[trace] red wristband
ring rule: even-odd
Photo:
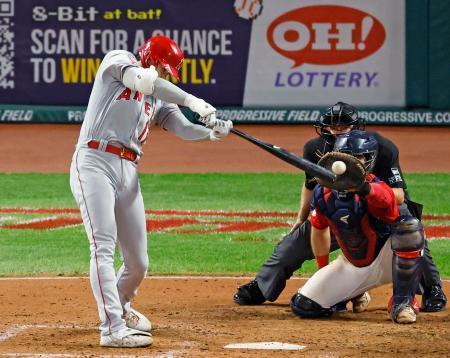
[[[324,255],[320,256],[316,256],[316,258],[318,269],[324,268],[323,267],[328,265],[329,261],[329,255]]]

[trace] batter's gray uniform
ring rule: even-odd
[[[122,317],[125,311],[129,310],[130,300],[136,295],[138,286],[146,275],[148,267],[146,222],[144,205],[138,180],[138,168],[136,163],[105,151],[106,145],[111,145],[128,148],[137,154],[137,160],[142,154],[142,147],[153,125],[157,124],[187,140],[206,140],[210,138],[210,129],[193,124],[186,119],[177,106],[126,88],[122,81],[124,72],[131,66],[136,66],[136,57],[127,51],[112,51],[106,55],[97,73],[76,149],[72,159],[70,174],[70,183],[72,192],[80,209],[83,221],[90,243],[90,280],[97,304],[101,323],[100,329],[102,335],[109,335],[125,328],[125,322]],[[116,276],[113,264],[116,244],[120,251],[123,263]],[[92,141],[100,142],[98,150],[89,148],[88,143]]]

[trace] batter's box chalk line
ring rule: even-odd
[[[228,344],[223,347],[229,349],[240,349],[263,350],[302,350],[306,348],[306,346],[279,342],[255,342],[251,343],[238,343]]]
[[[94,355],[78,354],[68,354],[58,353],[54,354],[46,353],[6,353],[4,354],[0,354],[0,356],[5,357],[28,358],[79,358],[88,356],[90,357],[94,357]],[[137,358],[135,357],[144,358],[172,358],[176,357],[172,354],[160,354],[158,355],[138,355],[140,356],[132,355],[95,355],[95,357],[98,358]]]
[[[0,332],[0,342],[5,341],[16,336],[22,332],[31,329],[62,329],[89,330],[93,328],[90,326],[84,326],[73,324],[67,324],[63,325],[59,324],[50,324],[46,325],[40,324],[15,324],[3,332]],[[26,352],[10,352],[8,353],[0,353],[0,357],[35,358],[49,357],[54,358],[59,358],[63,357],[68,358],[86,357],[86,354],[57,353],[53,354],[45,352],[36,353]],[[186,348],[189,348],[193,345],[189,342],[182,342],[183,347],[179,350],[173,350],[166,352],[153,355],[139,355],[140,358],[173,358],[184,354]],[[101,358],[135,358],[137,355],[97,355],[94,357]]]
[[[16,336],[20,333],[29,329],[76,329],[78,330],[91,329],[91,327],[83,326],[79,326],[74,324],[64,325],[55,325],[25,324],[19,325],[21,324],[16,324],[7,329],[5,332],[0,332],[0,342],[5,341],[11,338]]]

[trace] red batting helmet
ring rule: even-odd
[[[168,73],[179,80],[179,76],[178,72],[184,59],[183,53],[175,41],[165,36],[160,35],[149,38],[139,49],[139,54],[141,62],[144,68],[148,68],[152,63],[155,67],[160,63]]]

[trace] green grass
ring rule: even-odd
[[[273,210],[294,211],[298,209],[300,188],[304,177],[302,173],[297,174],[283,173],[259,173],[237,174],[209,173],[211,174],[140,174],[140,181],[146,207],[154,209],[170,208],[183,209],[261,210]],[[3,188],[0,195],[0,207],[46,207],[50,208],[69,207],[76,207],[69,186],[69,174],[8,174],[0,173],[0,188]],[[407,174],[408,189],[413,199],[424,204],[426,214],[450,214],[450,198],[448,194],[450,187],[450,173],[437,173],[433,174]]]
[[[172,209],[248,211],[284,211],[295,212],[298,208],[300,187],[303,180],[303,174],[272,173],[268,174],[147,174],[141,175],[141,185],[147,209]],[[158,232],[149,234],[150,269],[153,273],[172,274],[254,274],[271,254],[276,242],[288,229],[283,227],[258,232],[244,233],[180,234]],[[89,270],[89,252],[87,239],[82,225],[70,228],[44,231],[32,230],[14,230],[0,229],[0,276],[39,274],[87,274]],[[71,194],[66,174],[0,174],[0,207],[57,208],[76,208]],[[427,214],[450,214],[450,200],[444,193],[450,192],[450,174],[408,174],[407,178],[411,195],[414,200],[423,203]],[[444,277],[450,276],[450,240],[432,240],[430,245],[434,259]],[[311,274],[315,269],[315,262],[305,263],[300,273]]]
[[[141,174],[140,181],[146,208],[157,209],[167,208],[188,209],[261,210],[267,209],[278,210],[297,210],[299,191],[304,176],[291,174],[223,174],[214,173],[210,174]],[[68,207],[77,207],[70,191],[68,174],[0,174],[0,188],[9,188],[0,194],[0,207],[47,207],[51,208]]]

